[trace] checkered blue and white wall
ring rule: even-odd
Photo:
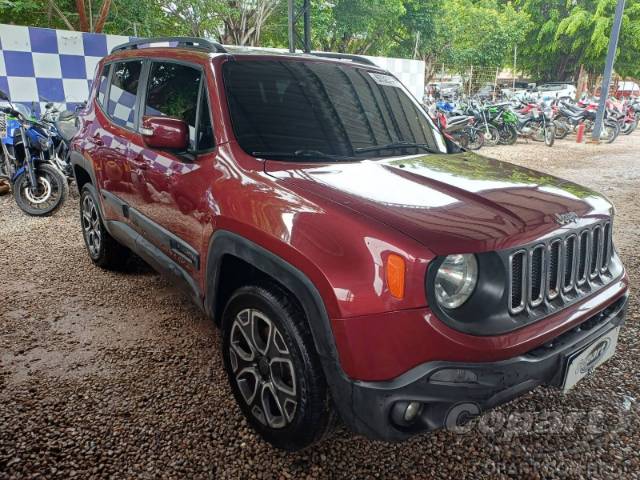
[[[87,98],[95,72],[96,64],[115,47],[130,40],[128,36],[109,35],[0,24],[0,90],[6,91],[13,102],[21,103],[40,111],[48,101],[54,102],[58,108],[72,109]],[[378,65],[394,73],[419,100],[424,93],[424,62],[413,60],[379,57],[368,57]]]
[[[49,101],[71,108],[87,99],[97,63],[115,46],[129,41],[129,37],[123,36],[87,33],[0,24],[0,89],[8,93],[12,101],[30,106],[34,105],[37,111]]]

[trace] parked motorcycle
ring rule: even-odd
[[[55,154],[53,160],[56,165],[70,181],[73,177],[73,173],[70,161],[70,143],[72,139],[78,131],[77,123],[78,113],[67,110],[61,112],[50,102],[45,105],[45,110],[40,120],[48,126],[54,146],[54,150]]]
[[[567,101],[561,101],[558,105],[558,109],[555,120],[560,129],[559,138],[564,138],[570,132],[576,130],[578,126],[584,124],[586,134],[592,132],[596,119],[596,115],[597,105],[591,104],[582,104],[586,106],[573,105]],[[601,140],[607,143],[612,143],[616,139],[620,132],[620,127],[617,121],[607,116],[604,121],[600,136]]]
[[[514,111],[517,121],[515,126],[519,136],[537,141],[543,141],[548,147],[552,147],[555,141],[556,135],[556,126],[553,119],[552,109],[547,106],[543,106],[536,104],[527,104],[524,108],[519,111]]]
[[[0,159],[0,176],[7,178],[10,182],[16,204],[26,213],[35,216],[49,215],[62,205],[68,193],[68,184],[66,179],[54,163],[55,152],[53,142],[47,125],[34,119],[29,111],[18,105],[14,106],[5,92],[0,91],[0,100],[8,102],[9,106],[0,108],[0,112],[4,118],[0,128],[0,144],[2,148],[2,155]]]
[[[485,137],[482,131],[474,126],[475,120],[473,116],[463,115],[458,115],[447,117],[442,111],[437,110],[437,121],[442,131],[462,147],[471,150],[478,150],[484,145]]]

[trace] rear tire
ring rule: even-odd
[[[484,144],[487,146],[495,146],[499,143],[500,139],[500,132],[496,126],[489,124],[488,126],[484,126],[480,128],[480,130],[484,137]]]
[[[80,198],[80,218],[83,236],[89,256],[93,263],[102,268],[108,270],[121,270],[125,265],[131,254],[130,250],[120,244],[109,234],[104,225],[99,206],[97,192],[92,184],[87,183],[83,186]]]
[[[618,124],[614,122],[608,122],[603,125],[601,132],[600,137],[605,143],[610,144],[614,142],[620,133],[620,129]]]
[[[297,451],[318,442],[332,430],[336,418],[325,379],[306,318],[286,292],[274,285],[241,287],[230,298],[223,314],[223,360],[233,394],[240,408],[250,425],[268,442],[277,448],[289,451]]]
[[[482,132],[474,127],[472,127],[467,129],[467,133],[469,140],[467,146],[468,149],[473,150],[479,150],[484,144],[485,138]]]
[[[512,145],[516,143],[518,136],[516,129],[511,125],[506,124],[501,127],[500,132],[500,139],[499,143],[503,145]]]
[[[556,130],[555,139],[563,139],[567,137],[571,130],[571,128],[566,118],[562,117],[558,117],[554,122],[556,126]]]
[[[632,122],[628,123],[625,123],[621,131],[622,134],[627,135],[631,134],[632,132],[636,130],[639,121],[636,117]]]

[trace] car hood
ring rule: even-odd
[[[365,160],[354,163],[292,166],[289,162],[266,161],[265,169],[268,174],[279,179],[285,186],[304,196],[306,192],[320,196],[392,227],[424,244],[436,254],[444,254],[498,250],[519,244],[528,243],[560,229],[576,228],[577,224],[611,216],[612,206],[606,198],[589,189],[556,177],[468,152],[447,155],[431,154]]]

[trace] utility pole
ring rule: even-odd
[[[516,75],[517,55],[517,43],[514,47],[513,67],[513,83],[512,87],[515,91],[516,79]]]
[[[288,24],[289,52],[295,53],[298,41],[297,36],[297,26],[301,15],[303,19],[303,42],[302,46],[305,53],[310,53],[311,49],[311,9],[310,0],[302,0],[303,5],[302,8],[298,9],[298,2],[295,0],[288,0]]]
[[[615,57],[620,31],[623,13],[625,5],[625,0],[618,0],[612,29],[606,61],[603,79],[601,87],[599,105],[592,137],[594,141],[599,142],[604,119],[605,107],[608,96]]]
[[[295,19],[295,0],[288,0],[288,31],[289,49],[290,53],[294,53],[296,49],[295,42],[296,44]]]

